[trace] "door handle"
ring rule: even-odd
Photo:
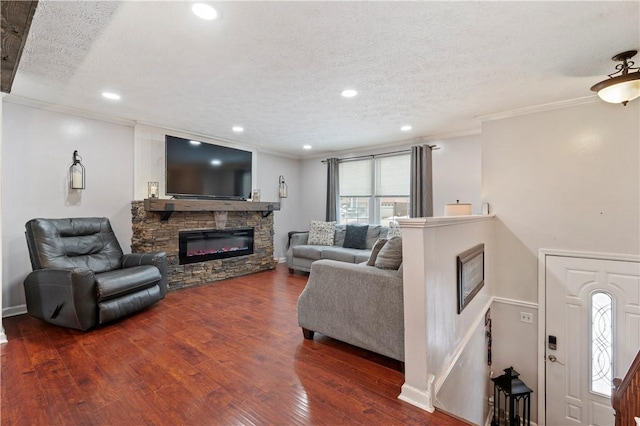
[[[557,360],[557,359],[555,355],[550,355],[547,357],[550,362],[552,362],[557,363],[564,366],[566,364],[564,364]]]

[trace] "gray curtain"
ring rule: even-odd
[[[326,221],[336,221],[339,204],[339,163],[338,158],[330,158],[326,160],[327,164],[327,190],[326,213]]]
[[[411,151],[410,193],[410,217],[433,217],[433,194],[432,171],[432,148],[428,145],[420,145],[418,146],[412,146]]]

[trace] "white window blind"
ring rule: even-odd
[[[408,155],[395,156],[376,158],[376,196],[409,196],[410,188],[410,156]]]
[[[353,161],[343,162],[339,164],[339,193],[341,197],[366,196],[372,196],[372,190],[371,180],[372,172],[372,161],[369,159],[361,161]]]

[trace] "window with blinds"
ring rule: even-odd
[[[339,163],[339,180],[340,208],[339,223],[348,224],[381,224],[386,225],[399,217],[408,217],[410,177],[410,154],[375,157],[362,160],[349,160]]]

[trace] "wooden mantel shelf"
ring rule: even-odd
[[[207,200],[185,199],[150,199],[148,198],[144,200],[145,211],[149,211],[162,213],[162,220],[168,220],[172,213],[180,211],[185,212],[238,211],[261,211],[264,217],[269,216],[273,211],[280,210],[280,202],[256,202],[228,200]]]

